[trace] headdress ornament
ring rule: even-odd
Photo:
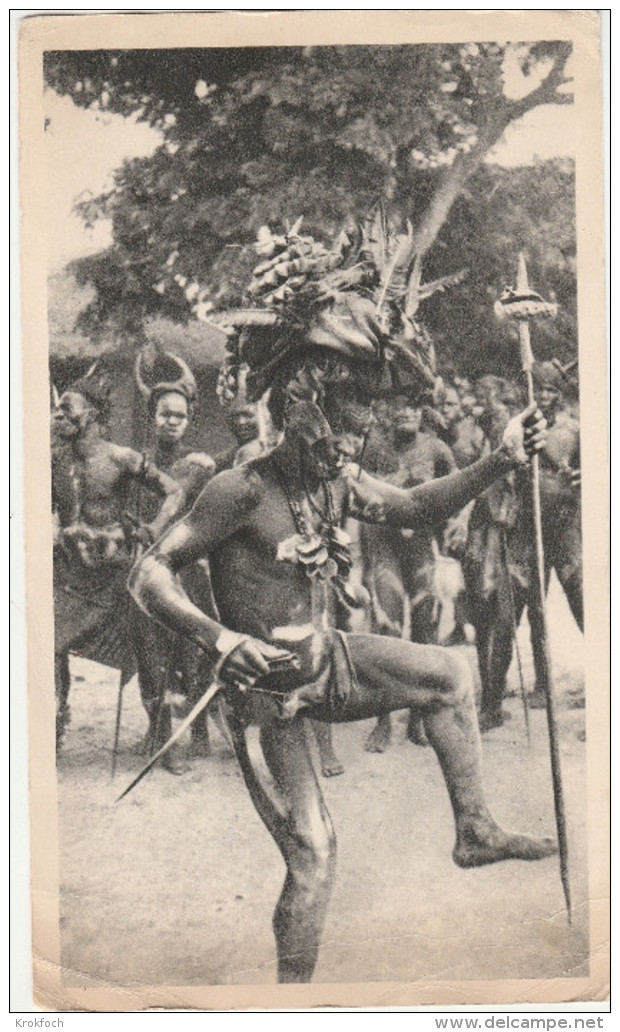
[[[135,373],[136,383],[140,392],[147,402],[148,408],[152,410],[161,396],[167,393],[178,393],[187,399],[188,405],[193,404],[197,396],[197,388],[195,379],[187,364],[176,355],[169,351],[165,351],[161,357],[167,360],[169,364],[175,365],[178,374],[176,379],[161,379],[149,387],[146,383],[143,376],[143,362],[144,354],[142,350],[137,356],[135,364]]]
[[[240,368],[247,367],[247,397],[257,400],[270,385],[274,372],[296,353],[315,348],[338,355],[352,363],[376,369],[379,377],[388,369],[395,384],[432,388],[435,377],[435,357],[430,335],[415,318],[418,305],[427,296],[463,278],[464,272],[421,286],[419,260],[415,258],[412,228],[401,234],[388,230],[384,207],[380,204],[360,228],[352,232],[342,231],[330,247],[301,232],[301,217],[285,235],[275,235],[265,226],[259,231],[256,249],[262,260],[255,268],[247,292],[248,307],[213,315],[212,319],[228,336],[227,355],[216,390],[223,405],[233,401],[237,393]]]
[[[539,387],[543,385],[551,387],[557,391],[561,391],[566,383],[566,373],[560,361],[556,359],[549,361],[533,362],[532,375],[535,384]]]
[[[110,405],[111,385],[108,373],[97,360],[91,366],[85,374],[70,385],[68,391],[81,394],[95,409],[104,423],[108,418]]]

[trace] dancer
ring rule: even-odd
[[[242,770],[255,806],[282,853],[288,873],[273,917],[281,982],[309,982],[315,966],[335,873],[335,836],[311,762],[302,715],[329,722],[358,720],[414,705],[424,713],[426,733],[440,763],[453,808],[456,826],[455,863],[466,868],[510,859],[537,860],[556,852],[555,841],[504,832],[493,820],[484,797],[477,721],[469,666],[446,649],[368,634],[347,634],[328,626],[329,592],[346,598],[350,558],[342,524],[347,513],[365,521],[415,528],[451,514],[542,445],[545,422],[533,406],[508,424],[500,448],[464,471],[406,490],[375,479],[349,462],[367,431],[370,397],[393,359],[410,369],[421,363],[410,347],[412,325],[390,300],[384,310],[385,289],[372,296],[378,276],[367,251],[344,267],[346,255],[342,240],[330,251],[298,233],[298,224],[284,237],[274,239],[274,258],[258,268],[249,291],[273,319],[270,333],[248,331],[250,315],[241,312],[243,333],[232,341],[226,375],[232,381],[239,358],[249,363],[256,397],[263,393],[266,378],[273,382],[270,405],[275,425],[283,430],[282,442],[273,452],[212,479],[189,514],[166,533],[136,566],[129,584],[136,600],[156,619],[199,644],[217,663],[230,707],[229,720]],[[189,601],[178,575],[181,570],[208,555],[221,623],[208,617]],[[262,758],[250,744],[249,729],[258,724]]]

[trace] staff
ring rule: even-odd
[[[559,850],[560,872],[569,923],[572,917],[566,820],[561,771],[557,725],[545,601],[545,570],[540,498],[539,473],[539,457],[535,453],[531,462],[531,489],[535,544],[536,567],[533,587],[535,604],[542,633],[542,654],[539,658],[545,693],[554,801]],[[556,317],[557,305],[546,302],[530,288],[524,255],[520,253],[518,263],[517,289],[508,288],[501,297],[499,303],[504,314],[516,320],[518,325],[522,368],[526,379],[529,404],[535,400],[532,373],[534,359],[531,347],[529,319],[539,317]]]

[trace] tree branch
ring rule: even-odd
[[[557,53],[550,71],[543,81],[530,93],[519,100],[510,102],[507,106],[509,113],[509,121],[513,121],[519,118],[532,109],[543,104],[563,104],[572,103],[572,94],[564,94],[558,93],[559,87],[574,81],[569,77],[564,76],[565,67],[572,50],[572,45],[568,42],[558,44]]]
[[[541,104],[572,104],[572,95],[558,93],[558,88],[570,81],[564,74],[565,67],[572,50],[570,42],[562,42],[557,45],[554,62],[547,76],[531,93],[517,101],[508,101],[496,106],[484,128],[480,131],[478,140],[468,153],[459,155],[445,172],[427,207],[414,227],[415,251],[422,258],[434,243],[449,214],[452,205],[473,173],[477,170],[486,155],[500,139],[508,125]]]
[[[481,134],[476,144],[467,153],[459,155],[444,173],[427,207],[414,227],[415,252],[422,258],[432,246],[449,214],[452,205],[463,189],[468,180],[481,164],[486,154],[500,138],[511,120],[504,107]]]

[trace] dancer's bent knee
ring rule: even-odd
[[[464,657],[445,650],[445,654],[442,658],[444,673],[440,687],[440,694],[442,705],[457,707],[470,705],[474,698],[474,685],[472,671],[469,663]]]

